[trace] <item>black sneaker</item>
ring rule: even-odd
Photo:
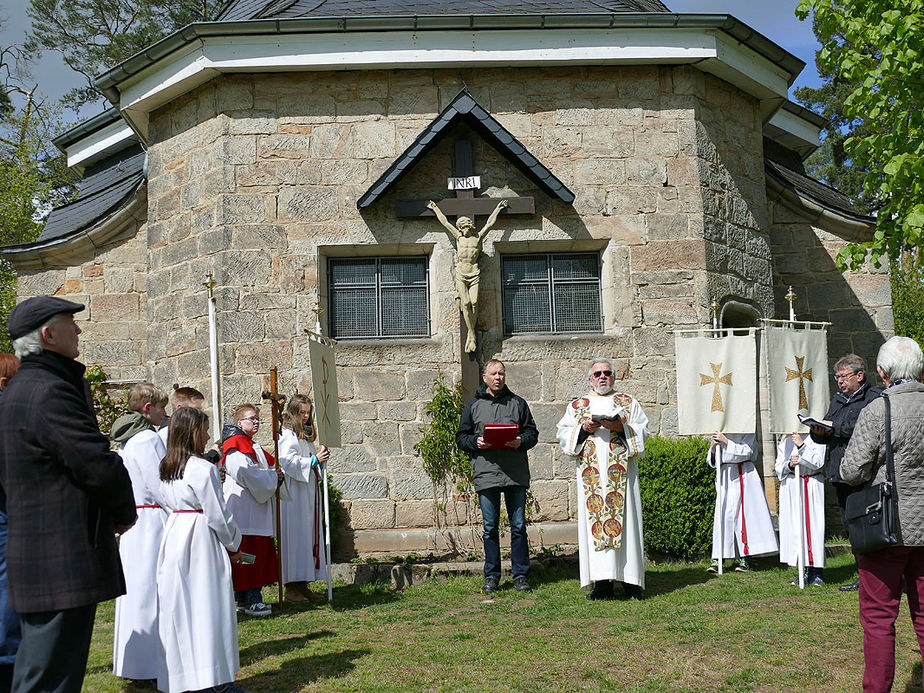
[[[486,595],[495,593],[498,589],[498,580],[493,577],[489,577],[485,579],[484,584],[482,588],[482,593]]]
[[[853,582],[848,584],[840,585],[838,589],[843,592],[856,591],[859,589],[859,577]]]
[[[626,598],[632,600],[641,600],[645,599],[643,590],[640,586],[623,582],[624,593]]]
[[[531,589],[527,579],[525,576],[516,576],[513,580],[514,589],[519,592],[527,592],[531,591]]]
[[[605,600],[613,598],[613,582],[610,580],[601,580],[599,581],[595,581],[594,586],[591,592],[587,594],[586,598],[589,600]]]

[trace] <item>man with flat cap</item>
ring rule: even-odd
[[[126,589],[115,536],[134,525],[136,514],[130,479],[118,455],[110,450],[108,441],[99,431],[82,362],[77,362],[79,329],[73,316],[85,306],[55,297],[34,297],[21,302],[10,312],[7,322],[16,354],[21,360],[20,369],[0,400],[0,484],[5,492],[9,525],[7,561],[11,605],[21,616],[22,640],[14,666],[12,691],[77,692],[82,687],[97,603],[122,595]]]

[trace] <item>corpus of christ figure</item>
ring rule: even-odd
[[[482,240],[495,223],[500,212],[508,206],[507,200],[501,200],[490,215],[483,228],[476,233],[472,218],[465,216],[458,216],[455,226],[450,222],[435,202],[429,201],[426,206],[432,210],[442,225],[456,238],[457,262],[455,273],[455,281],[463,319],[467,328],[467,336],[463,351],[470,353],[476,350],[475,328],[477,319],[478,290],[480,277],[479,261]]]

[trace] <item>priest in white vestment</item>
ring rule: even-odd
[[[712,564],[708,571],[717,573],[720,550],[722,559],[737,558],[736,571],[751,570],[751,557],[778,552],[778,544],[763,486],[758,472],[753,462],[757,459],[757,439],[755,434],[725,434],[717,430],[712,436],[712,442],[707,460],[710,466],[720,465],[717,481],[716,503],[714,516]]]
[[[775,467],[776,474],[780,480],[779,509],[780,561],[796,567],[799,562],[799,552],[802,551],[802,565],[806,567],[805,583],[811,586],[824,586],[823,571],[825,563],[824,537],[825,529],[825,488],[823,472],[825,461],[825,446],[814,442],[808,434],[793,433],[780,439]],[[793,584],[799,584],[797,578]]]
[[[644,452],[644,444],[648,434],[648,419],[638,402],[628,394],[613,392],[614,366],[608,358],[593,359],[589,371],[590,394],[571,401],[557,426],[557,437],[564,453],[577,458],[578,524],[580,579],[582,587],[594,585],[587,599],[604,599],[613,597],[613,581],[622,581],[626,596],[639,599],[643,597],[645,574],[642,515],[637,462]]]

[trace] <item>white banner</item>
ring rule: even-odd
[[[783,325],[766,325],[766,356],[770,403],[770,432],[784,434],[806,429],[799,424],[797,414],[822,419],[829,405],[829,387],[826,330],[818,324],[796,322]]]
[[[684,434],[706,434],[718,430],[728,433],[752,433],[756,430],[757,378],[756,344],[754,330],[750,329],[746,335],[733,336],[730,330],[703,330],[691,333],[675,332],[675,343],[679,433]]]
[[[341,448],[339,405],[334,345],[328,340],[309,334],[309,352],[316,423],[318,428],[318,442],[330,448]]]

